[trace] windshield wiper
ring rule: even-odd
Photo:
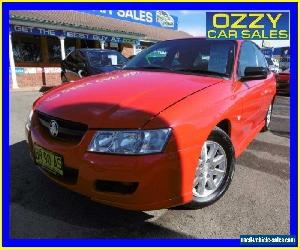
[[[229,77],[229,74],[225,73],[218,72],[214,71],[205,70],[193,69],[177,69],[173,71],[183,72],[187,72],[201,74],[210,75],[214,75],[222,77]]]

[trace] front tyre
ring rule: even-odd
[[[216,127],[209,136],[205,142],[202,148],[201,155],[199,159],[197,167],[193,184],[193,199],[189,206],[196,207],[200,207],[208,205],[214,202],[220,198],[225,192],[228,188],[231,182],[234,173],[235,163],[235,155],[233,146],[229,137],[222,129]]]

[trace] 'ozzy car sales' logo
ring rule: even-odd
[[[221,40],[225,39],[260,40],[289,40],[289,12],[206,12],[206,35],[208,39],[216,39]]]

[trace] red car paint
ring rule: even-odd
[[[282,93],[289,94],[290,92],[290,70],[288,69],[284,71],[279,73],[276,75],[277,87],[277,91]]]
[[[238,41],[232,77],[228,79],[218,77],[162,72],[155,72],[123,70],[96,76],[88,77],[73,83],[67,84],[48,92],[35,102],[33,107],[35,111],[32,118],[31,127],[27,132],[31,153],[33,143],[64,156],[64,165],[78,171],[78,180],[72,184],[54,177],[45,172],[53,180],[65,187],[85,195],[94,200],[113,206],[135,210],[148,210],[169,207],[190,202],[192,198],[192,187],[195,171],[203,143],[216,125],[222,121],[228,121],[230,125],[230,135],[237,158],[265,125],[266,112],[276,93],[275,77],[271,72],[266,79],[243,82],[239,81],[237,74],[238,57],[241,41]],[[103,129],[153,129],[170,127],[172,132],[164,151],[158,154],[133,156],[113,155],[88,152],[87,148],[96,130]],[[88,124],[88,129],[79,143],[57,140],[51,137],[47,131],[41,129],[36,112],[42,112],[51,116],[82,123]],[[126,194],[107,192],[100,192],[96,190],[95,183],[98,179],[126,183],[136,182],[139,186],[134,193]]]

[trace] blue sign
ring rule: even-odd
[[[142,24],[154,26],[164,28],[176,30],[178,29],[178,17],[171,15],[166,11],[162,10],[82,10],[79,12],[82,12],[94,15],[114,18],[131,22],[141,23]]]
[[[58,36],[63,36],[63,31],[59,30],[49,29],[35,27],[19,25],[10,25],[10,31],[13,32],[27,33],[30,34],[48,36],[55,36],[60,37]]]
[[[277,56],[284,56],[282,57],[286,56],[290,56],[290,48],[288,47],[276,47],[278,48],[274,48],[274,50],[273,54]]]
[[[215,39],[222,40],[226,39],[259,40],[289,40],[289,12],[246,12],[242,11],[240,12],[206,12],[206,35],[208,39]]]
[[[141,44],[140,43],[139,41],[134,39],[128,38],[111,36],[94,34],[85,33],[69,31],[65,31],[64,34],[65,37],[70,38],[76,38],[86,40],[92,40],[109,42],[120,43],[133,43],[137,45]]]
[[[19,25],[10,25],[10,30],[11,32],[15,32],[31,34],[35,35],[52,36],[61,37],[72,38],[76,38],[86,40],[92,40],[108,42],[121,43],[127,43],[139,45],[140,44],[139,40],[128,38],[111,36],[95,34],[78,32],[68,31],[49,29],[35,27]]]
[[[273,48],[261,48],[262,53],[267,57],[272,57],[273,52]]]
[[[24,67],[15,67],[15,73],[18,74],[24,74],[25,72],[25,71]],[[11,75],[11,68],[9,68],[9,72]]]

